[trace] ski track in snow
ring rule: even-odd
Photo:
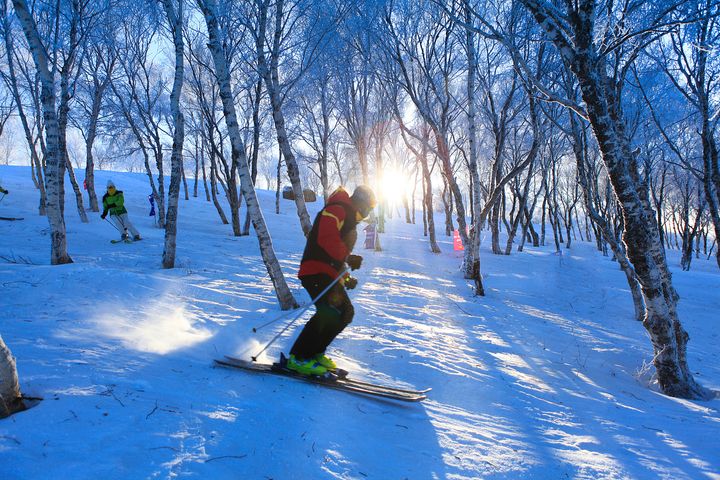
[[[641,368],[653,355],[643,327],[634,320],[630,295],[618,266],[581,241],[557,256],[549,245],[504,257],[481,252],[487,297],[475,298],[459,270],[460,254],[452,251],[452,240],[440,235],[442,254],[432,255],[418,225],[406,225],[396,218],[388,221],[382,252],[355,249],[365,258],[353,298],[357,316],[330,349],[340,364],[361,379],[432,388],[425,403],[408,405],[351,395],[292,380],[213,368],[211,359],[226,354],[248,358],[282,328],[285,319],[253,336],[251,328],[281,315],[253,237],[234,238],[202,196],[181,202],[177,269],[160,269],[163,235],[147,216],[145,176],[97,171],[97,186],[112,178],[125,193],[131,216],[146,240],[135,244],[109,244],[117,234],[94,213],[88,225],[80,223],[70,194],[66,209],[72,265],[49,267],[48,221],[33,214],[38,200],[26,168],[0,167],[0,184],[12,191],[0,205],[0,215],[25,217],[24,221],[0,223],[1,335],[16,357],[23,393],[44,398],[36,407],[0,422],[0,479],[55,478],[441,479],[498,478],[720,478],[719,399],[703,402],[668,398],[658,394]],[[720,278],[713,260],[694,260],[692,272],[680,272],[676,252],[670,252],[682,319],[691,336],[688,357],[700,383],[720,391],[720,363],[716,313],[720,308]],[[273,194],[259,194],[282,267],[299,301],[309,301],[295,276],[304,244],[293,204],[283,201],[281,215],[275,215]],[[288,330],[261,360],[270,361],[292,343],[300,328]],[[299,327],[311,315],[308,311],[295,323]]]

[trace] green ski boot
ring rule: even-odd
[[[327,373],[328,369],[322,365],[315,359],[306,360],[297,358],[293,355],[290,355],[286,365],[287,369],[294,371],[303,375],[311,375],[322,376]]]
[[[337,366],[335,362],[324,354],[319,354],[314,357],[314,360],[329,371],[333,371],[337,369]]]

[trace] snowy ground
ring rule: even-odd
[[[337,362],[360,378],[434,388],[423,404],[401,404],[338,392],[291,380],[212,367],[212,359],[227,353],[247,358],[275,333],[269,329],[254,336],[250,329],[281,314],[253,237],[234,238],[204,197],[181,202],[177,269],[161,270],[163,234],[148,217],[146,176],[98,171],[98,186],[111,177],[125,193],[131,217],[146,239],[138,244],[110,244],[117,233],[94,213],[89,224],[80,223],[71,194],[66,209],[72,265],[49,267],[48,223],[36,215],[37,196],[25,167],[0,167],[0,183],[12,192],[0,204],[0,216],[23,216],[24,221],[0,221],[0,333],[17,358],[23,393],[44,398],[36,407],[0,422],[0,479],[64,478],[71,479],[121,479],[160,478],[254,479],[665,478],[720,478],[720,399],[700,403],[664,397],[646,384],[651,375],[641,369],[651,358],[651,347],[642,326],[632,319],[632,306],[623,275],[611,261],[581,242],[557,257],[549,246],[502,258],[483,252],[487,297],[475,298],[460,274],[450,238],[442,237],[440,256],[430,253],[418,227],[390,220],[381,252],[361,251],[366,260],[357,275],[361,284],[351,295],[356,307],[356,320],[334,343]],[[689,357],[697,379],[712,390],[720,391],[720,365],[717,314],[720,309],[720,276],[713,261],[695,260],[691,273],[678,270],[676,254],[670,253],[683,323],[690,334]],[[293,205],[284,200],[280,217],[273,213],[273,194],[261,195],[279,259],[298,299],[308,301],[295,276],[303,244]],[[292,337],[282,338],[268,358],[289,347]]]

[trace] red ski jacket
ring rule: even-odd
[[[358,222],[356,209],[353,205],[347,191],[340,187],[331,194],[326,204],[316,217],[312,228],[308,236],[298,275],[300,277],[319,274],[325,274],[334,279],[340,272],[357,239],[356,227]]]

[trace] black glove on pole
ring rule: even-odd
[[[346,263],[350,266],[352,270],[356,270],[360,268],[363,260],[363,257],[358,255],[352,255],[352,254],[347,257],[347,259]]]

